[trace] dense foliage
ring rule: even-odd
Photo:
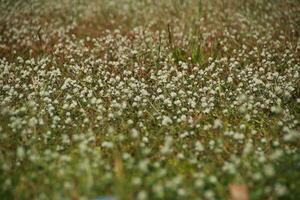
[[[300,3],[296,0],[230,0],[226,1],[212,0],[137,0],[50,0],[9,1],[1,0],[0,5],[1,14],[0,19],[0,199],[93,199],[100,196],[111,196],[120,199],[229,199],[230,195],[229,184],[245,185],[251,199],[296,199],[300,197],[300,36]]]

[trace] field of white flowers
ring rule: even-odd
[[[91,200],[105,196],[120,200],[191,199],[271,200],[300,199],[300,2],[296,0],[92,0],[0,0],[0,199],[6,200],[58,200],[62,199]]]

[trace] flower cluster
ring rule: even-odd
[[[238,181],[248,185],[254,199],[287,197],[296,191],[298,182],[293,185],[294,177],[285,177],[282,169],[286,163],[292,163],[289,167],[293,167],[294,161],[284,162],[299,155],[300,135],[299,129],[300,111],[300,49],[299,36],[300,4],[291,0],[283,6],[280,2],[256,1],[254,10],[251,1],[233,1],[233,7],[218,1],[157,1],[104,1],[77,2],[73,7],[69,1],[32,1],[30,5],[24,3],[9,5],[1,2],[1,8],[6,8],[5,19],[1,21],[0,30],[0,195],[13,199],[85,199],[105,195],[117,196],[122,199],[218,199],[226,197],[228,183]],[[21,12],[11,12],[20,5]],[[293,171],[294,176],[299,178],[299,172]]]

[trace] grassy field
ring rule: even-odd
[[[63,0],[0,0],[0,200],[58,200],[62,199],[81,200],[92,200],[106,196],[119,200],[194,199],[212,200],[216,199],[249,200],[300,199],[300,10],[300,2],[295,0]]]

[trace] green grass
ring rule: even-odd
[[[0,199],[93,199],[104,196],[110,196],[119,199],[243,199],[235,198],[230,185],[246,186],[248,199],[296,199],[299,195],[300,96],[299,81],[300,65],[299,40],[300,4],[297,0],[279,1],[257,1],[235,0],[225,1],[193,0],[137,1],[129,0],[71,1],[17,0],[8,2],[0,1],[0,10],[4,12],[0,19]]]

